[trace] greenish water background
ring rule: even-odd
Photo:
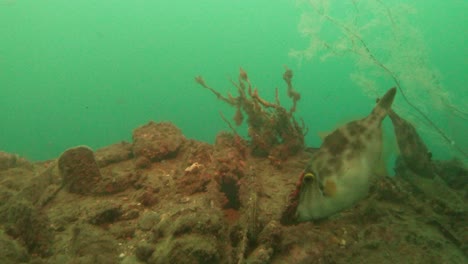
[[[374,99],[367,97],[348,77],[356,64],[348,58],[333,58],[324,62],[317,60],[300,62],[288,55],[291,49],[304,49],[310,40],[301,36],[298,30],[302,9],[292,0],[221,1],[213,0],[187,1],[99,1],[95,0],[63,1],[54,0],[34,1],[0,0],[0,150],[17,153],[33,160],[43,160],[56,157],[67,148],[78,145],[89,145],[94,149],[124,140],[131,140],[132,129],[151,120],[173,122],[190,138],[211,142],[219,131],[229,129],[219,116],[219,111],[230,117],[234,111],[194,83],[193,77],[201,74],[209,84],[223,92],[235,91],[229,82],[229,78],[236,78],[240,65],[244,68],[263,96],[272,100],[275,87],[280,87],[282,102],[287,102],[282,79],[283,65],[287,65],[295,72],[294,85],[302,95],[297,115],[303,118],[310,131],[306,139],[309,145],[321,144],[316,132],[332,130],[336,125],[367,114],[374,104]],[[418,11],[412,22],[420,29],[429,53],[430,63],[441,73],[444,88],[466,108],[467,84],[466,10],[468,1],[434,1],[411,1]],[[467,151],[468,122],[453,117],[451,112],[431,112],[427,114],[463,149]],[[436,158],[448,158],[454,154],[449,147],[440,144],[441,139],[427,136],[428,143]],[[392,82],[381,82],[379,90],[383,91],[392,86]],[[404,106],[400,97],[395,103]],[[433,109],[428,101],[428,110]]]

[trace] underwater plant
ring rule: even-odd
[[[233,119],[238,127],[243,123],[245,114],[247,116],[248,136],[251,138],[250,145],[253,155],[260,156],[267,156],[272,163],[279,166],[282,160],[286,159],[288,156],[293,155],[304,148],[304,137],[306,130],[303,121],[300,125],[294,116],[297,103],[300,99],[300,95],[294,88],[292,84],[293,73],[290,69],[286,68],[283,78],[287,85],[287,96],[293,101],[289,111],[280,104],[278,88],[276,89],[275,102],[270,102],[260,97],[259,93],[257,88],[253,88],[250,80],[246,72],[241,67],[237,82],[231,80],[231,82],[237,89],[238,95],[234,96],[230,94],[224,96],[216,90],[207,85],[202,76],[198,76],[194,79],[198,84],[212,92],[219,99],[236,108],[236,111]],[[221,114],[224,121],[226,121],[235,134],[237,135],[236,130],[226,118]]]
[[[424,135],[437,144],[443,143],[455,152],[454,154],[466,160],[468,156],[466,149],[466,141],[455,142],[448,134],[448,129],[436,123],[435,117],[443,113],[457,119],[459,123],[465,123],[468,118],[468,112],[463,98],[458,98],[451,93],[441,84],[438,72],[435,68],[430,66],[430,61],[423,35],[412,20],[412,15],[416,14],[416,9],[405,3],[391,3],[378,0],[359,1],[355,0],[342,1],[324,0],[304,0],[299,2],[304,10],[299,26],[300,32],[310,41],[307,48],[300,50],[291,50],[290,55],[301,60],[310,60],[318,58],[323,61],[329,58],[350,58],[355,63],[356,71],[350,74],[351,80],[359,86],[366,95],[375,98],[380,92],[376,87],[389,85],[376,85],[380,82],[392,82],[405,102],[405,106],[396,104],[395,108],[418,127]]]

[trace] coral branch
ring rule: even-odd
[[[312,13],[302,18],[302,31],[311,38],[310,46],[304,51],[290,53],[294,56],[309,59],[318,54],[322,54],[322,59],[334,56],[355,55],[356,63],[361,69],[360,71],[369,74],[374,67],[379,70],[377,77],[381,77],[380,71],[392,80],[399,91],[400,95],[409,107],[411,112],[415,113],[447,143],[464,157],[468,158],[468,153],[451,139],[445,129],[432,120],[428,111],[417,102],[429,103],[421,98],[421,94],[428,94],[435,105],[439,104],[459,118],[465,121],[468,117],[462,105],[458,107],[450,102],[448,95],[444,94],[443,89],[436,77],[435,71],[427,64],[428,57],[424,50],[424,41],[418,32],[402,15],[394,14],[392,10],[405,11],[412,7],[406,4],[400,4],[390,7],[383,1],[378,0],[374,1],[344,1],[340,6],[348,2],[352,5],[349,12],[354,14],[347,18],[339,17],[331,10],[329,1],[304,1],[311,7]],[[337,38],[328,38],[329,34],[321,32],[326,28],[341,31]],[[385,32],[391,32],[383,42]],[[365,89],[369,89],[370,85],[364,83]],[[372,41],[378,36],[379,42]],[[383,56],[383,54],[391,54],[391,56]],[[403,72],[413,72],[407,75]],[[380,41],[386,45],[379,45]]]
[[[285,66],[285,73],[283,74],[283,78],[287,85],[287,91],[288,97],[292,99],[293,100],[293,104],[290,110],[291,115],[296,109],[297,101],[301,100],[300,99],[300,94],[296,91],[295,90],[292,85],[292,79],[293,75],[292,71]]]
[[[207,85],[202,76],[197,76],[196,78],[195,76],[195,81],[202,86],[210,91],[217,96],[217,98],[231,105],[235,105],[235,98],[234,98],[229,95],[227,96],[229,97],[224,97],[223,95]]]
[[[280,104],[278,88],[275,91],[275,101],[271,102],[262,98],[259,94],[258,89],[253,88],[247,73],[244,69],[240,68],[239,74],[237,82],[232,80],[230,81],[237,89],[238,95],[234,96],[230,94],[226,97],[214,89],[207,85],[203,78],[199,76],[195,78],[196,82],[216,95],[217,98],[227,103],[236,108],[236,112],[234,118],[236,125],[242,125],[244,118],[244,113],[247,116],[248,134],[251,139],[250,146],[253,154],[260,156],[268,156],[276,165],[290,155],[293,155],[304,147],[304,126],[302,122],[301,126],[294,118],[292,114],[296,111],[297,103],[300,99],[300,94],[293,87],[292,82],[293,74],[291,70],[285,67],[285,72],[283,78],[287,86],[287,95],[292,101],[292,106],[288,111]],[[231,129],[236,133],[232,126],[223,116],[223,120],[227,122]]]

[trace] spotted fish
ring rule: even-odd
[[[375,174],[373,172],[376,168],[382,153],[382,132],[381,123],[391,108],[396,92],[396,88],[391,88],[377,104],[369,115],[362,119],[350,122],[340,127],[327,136],[318,151],[314,153],[302,176],[295,218],[299,221],[305,221],[324,218],[350,207],[367,195],[370,184]]]
[[[400,156],[406,167],[415,173],[423,177],[430,178],[434,178],[434,165],[431,160],[432,155],[412,124],[401,117],[391,109],[388,114],[393,124],[395,135],[400,152]]]

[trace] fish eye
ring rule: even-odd
[[[303,178],[303,182],[306,183],[306,184],[311,182],[315,180],[316,177],[314,176],[316,175],[310,172],[309,172],[305,174]]]

